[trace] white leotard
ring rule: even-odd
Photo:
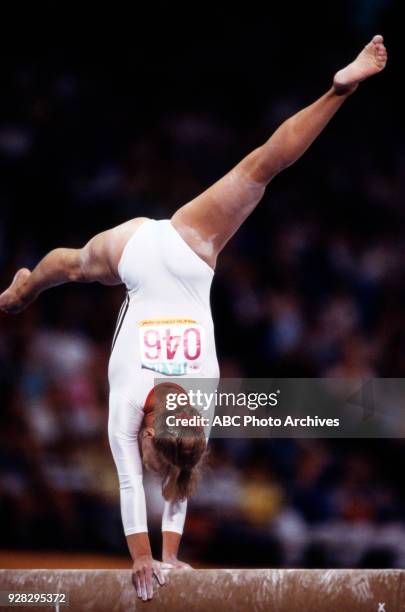
[[[143,409],[147,395],[154,385],[155,377],[168,376],[172,378],[203,377],[218,379],[219,374],[210,304],[210,291],[214,270],[194,252],[169,221],[148,219],[137,228],[125,247],[117,269],[127,289],[127,295],[119,316],[109,364],[110,397],[108,430],[110,443],[119,478],[122,521],[126,535],[147,531],[146,505],[142,479],[142,464],[138,442],[138,435],[144,415]],[[188,501],[174,503],[165,501],[161,530],[182,533]]]

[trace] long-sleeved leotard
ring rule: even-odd
[[[138,442],[138,435],[143,421],[145,401],[157,378],[167,377],[179,379],[202,377],[217,381],[219,374],[210,304],[210,291],[214,270],[193,251],[167,219],[158,221],[149,218],[141,224],[127,243],[118,266],[120,276],[127,289],[127,295],[119,315],[109,365],[110,398],[108,431],[111,448],[119,476],[121,512],[125,535],[147,531],[147,516],[142,477],[142,463]],[[161,530],[182,533],[185,519],[187,500],[178,502],[165,502]]]

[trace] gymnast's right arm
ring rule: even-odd
[[[0,309],[9,313],[17,313],[22,311],[46,289],[69,282],[81,282],[88,283],[97,281],[106,285],[115,285],[123,283],[118,274],[118,263],[127,242],[137,228],[146,219],[139,217],[96,235],[82,249],[60,248],[54,249],[44,257],[32,271],[25,268],[19,270],[10,286],[0,295]]]
[[[142,416],[132,405],[130,401],[120,394],[110,393],[109,408],[108,432],[111,449],[116,466],[120,485],[120,500],[122,521],[128,545],[133,561],[133,580],[138,596],[145,600],[153,598],[153,574],[161,586],[165,583],[159,562],[153,559],[148,534],[145,495],[143,485],[143,470],[138,441],[138,433],[141,424]]]

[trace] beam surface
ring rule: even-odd
[[[166,574],[168,584],[158,589],[152,601],[143,602],[136,597],[129,570],[0,570],[0,591],[57,593],[66,591],[69,595],[69,606],[36,606],[0,607],[0,610],[17,610],[75,612],[93,611],[98,612],[123,612],[142,610],[150,612],[319,612],[405,612],[405,571],[399,570],[274,570],[270,569],[206,570],[183,570]]]

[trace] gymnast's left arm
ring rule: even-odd
[[[191,569],[191,566],[183,562],[178,559],[178,552],[183,531],[187,508],[187,500],[181,501],[165,501],[162,519],[162,561],[171,565],[178,569]]]

